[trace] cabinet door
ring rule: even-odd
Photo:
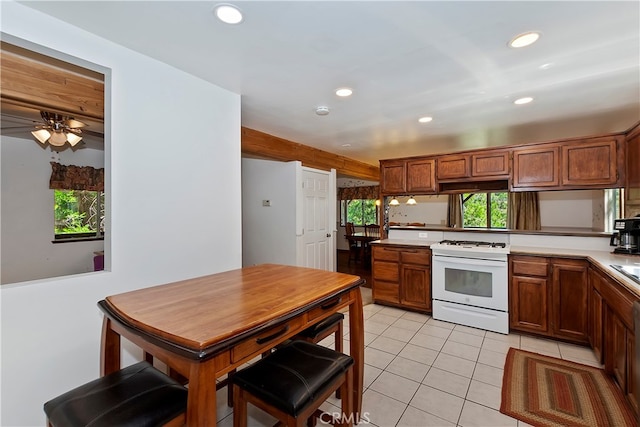
[[[577,141],[562,145],[562,180],[561,184],[564,186],[587,186],[591,188],[602,186],[607,187],[616,185],[618,182],[618,143],[614,136],[609,138],[600,138],[591,142],[581,141]]]
[[[636,394],[639,390],[636,390],[637,384],[636,379],[635,381],[636,370],[640,368],[638,365],[638,359],[635,352],[635,338],[634,333],[630,330],[626,328],[627,344],[626,346],[627,350],[627,388],[626,392],[628,400],[631,404],[637,416],[638,415],[639,407],[638,409]]]
[[[475,153],[471,155],[471,164],[472,168],[471,173],[471,177],[483,177],[506,176],[509,174],[509,151],[499,151],[495,152],[491,151],[484,151],[480,153]]]
[[[443,156],[437,159],[437,176],[438,180],[443,180],[465,178],[469,178],[471,169],[470,164],[470,155],[451,155],[449,156]]]
[[[514,149],[513,154],[513,174],[512,187],[515,189],[527,189],[556,187],[560,185],[559,175],[559,147],[556,145],[548,145],[544,147]]]
[[[626,183],[625,187],[626,209],[625,217],[630,217],[636,214],[640,214],[640,124],[628,134],[626,141]]]
[[[603,303],[603,299],[600,293],[592,287],[589,299],[589,342],[599,363],[603,363],[603,320],[604,322],[603,312],[604,308]]]
[[[410,264],[401,264],[401,276],[402,278],[400,292],[400,303],[406,306],[431,311],[430,271],[429,267]]]
[[[553,279],[552,284],[552,309],[551,328],[553,336],[582,343],[588,343],[588,296],[589,292],[588,279],[588,262],[579,260],[563,260],[553,259],[552,264]]]
[[[509,308],[510,328],[517,330],[544,334],[547,335],[549,331],[548,324],[548,282],[546,278],[538,277],[514,276],[511,277],[509,290],[510,304]]]
[[[396,160],[380,161],[380,178],[381,194],[405,194],[406,190],[406,161],[402,160],[396,161]]]
[[[616,314],[611,308],[607,307],[605,315],[606,334],[605,343],[605,370],[608,374],[613,375],[622,390],[627,390],[627,373],[628,359],[626,328],[623,321]]]
[[[427,159],[423,160],[410,160],[406,162],[407,178],[406,190],[408,194],[421,193],[433,193],[436,191],[435,168],[435,160],[431,159]]]

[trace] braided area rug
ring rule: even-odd
[[[637,426],[635,416],[621,391],[602,369],[522,350],[511,348],[507,355],[504,371],[500,412],[535,426],[579,426],[610,427]]]

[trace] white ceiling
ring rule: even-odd
[[[456,151],[464,149],[624,131],[640,119],[640,3],[607,1],[499,1],[495,2],[425,1],[277,1],[233,1],[244,13],[244,23],[233,26],[218,22],[212,12],[216,2],[206,1],[24,1],[20,2],[242,95],[243,126],[376,165],[379,159]],[[506,45],[514,35],[533,30],[542,32],[541,40],[529,47],[514,50]],[[355,91],[351,98],[337,98],[335,88],[349,86]],[[522,96],[534,96],[534,103],[516,107],[512,101]],[[315,115],[315,107],[323,105],[331,110],[328,116]],[[434,116],[430,124],[421,124],[416,121],[422,115]]]

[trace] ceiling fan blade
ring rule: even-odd
[[[78,120],[71,118],[64,120],[64,125],[70,128],[81,128],[86,126],[86,124]]]

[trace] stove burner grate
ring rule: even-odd
[[[499,248],[506,248],[506,243],[496,242],[474,241],[452,240],[443,240],[438,243],[445,245],[460,246],[482,247]]]

